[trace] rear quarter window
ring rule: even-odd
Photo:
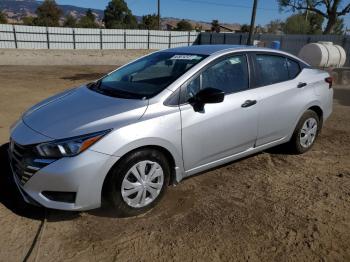
[[[301,71],[299,63],[288,58],[287,59],[287,63],[288,67],[289,77],[290,79],[294,79],[300,72]]]

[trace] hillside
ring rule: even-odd
[[[10,23],[19,23],[23,17],[28,16],[35,16],[35,11],[41,2],[33,0],[0,0],[0,9],[6,14],[8,18]],[[86,14],[85,13],[89,9],[70,5],[59,5],[63,12],[63,15],[72,14],[74,17],[79,18]],[[96,17],[98,21],[101,21],[103,17],[103,10],[93,9],[92,10]]]
[[[0,0],[0,10],[4,12],[8,19],[9,23],[21,23],[23,18],[27,16],[36,16],[35,12],[37,8],[41,3],[40,1],[32,0]],[[88,8],[79,7],[70,5],[59,5],[63,12],[62,21],[64,16],[68,14],[72,15],[78,19],[85,15]],[[176,27],[176,24],[182,19],[170,17],[164,17],[161,22],[163,30],[170,30]],[[199,21],[193,20],[187,20],[192,24],[193,28],[201,28],[201,30],[210,30],[211,27],[210,22]],[[96,17],[97,21],[101,24],[103,19],[104,11],[97,9],[92,9],[92,10]],[[237,24],[230,24],[224,23],[222,25],[233,30],[239,30],[241,25]],[[136,16],[137,20],[140,21],[142,17]]]

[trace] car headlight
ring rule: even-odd
[[[99,132],[81,136],[76,137],[67,139],[58,140],[51,142],[43,143],[36,146],[37,151],[39,155],[45,158],[52,158],[71,157],[79,154],[84,151],[95,143],[108,133],[110,130]]]

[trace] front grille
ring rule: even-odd
[[[35,152],[35,146],[33,145],[27,146],[23,146],[17,143],[11,139],[10,144],[9,152],[11,168],[18,179],[21,185],[23,185],[28,182],[35,173],[42,168],[46,166],[53,161],[50,160],[48,161],[44,159],[38,159],[38,158]]]

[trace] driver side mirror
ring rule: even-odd
[[[205,104],[214,103],[220,103],[224,101],[225,94],[224,91],[215,88],[211,88],[209,87],[199,91],[196,95],[188,100],[189,103],[193,106],[195,111],[199,112],[204,110],[204,106]]]

